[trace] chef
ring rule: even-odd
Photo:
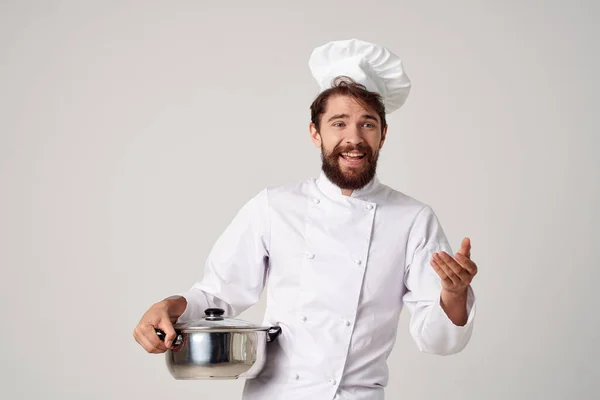
[[[268,346],[268,361],[259,377],[245,381],[243,400],[287,399],[338,400],[382,400],[389,376],[386,360],[394,346],[401,309],[406,307],[410,314],[410,333],[421,352],[449,356],[463,350],[471,337],[475,313],[475,299],[471,284],[478,267],[471,258],[470,238],[464,238],[457,252],[453,253],[439,220],[431,207],[379,181],[376,172],[377,161],[387,133],[386,115],[397,110],[405,103],[411,84],[399,57],[382,46],[353,39],[330,42],[315,49],[308,63],[321,91],[311,106],[310,138],[321,153],[322,166],[317,177],[259,191],[245,203],[215,243],[205,263],[203,278],[189,290],[156,303],[144,314],[134,332],[135,339],[150,353],[161,353],[172,347],[175,334],[172,324],[202,318],[207,307],[224,308],[226,316],[234,317],[255,304],[266,287],[268,293],[263,324],[281,326],[282,334]],[[155,327],[166,331],[165,343],[157,338]]]

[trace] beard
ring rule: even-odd
[[[337,146],[329,153],[326,152],[323,146],[321,146],[321,151],[322,169],[326,177],[333,183],[342,189],[351,190],[357,190],[362,188],[368,184],[374,177],[376,173],[377,163],[379,155],[378,151],[374,152],[368,145],[360,144],[359,145]],[[356,151],[365,154],[362,165],[355,168],[346,168],[345,172],[340,165],[340,158],[342,153]]]

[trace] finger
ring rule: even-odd
[[[449,280],[448,276],[446,274],[440,266],[432,259],[430,262],[430,264],[433,268],[434,270],[442,280]]]
[[[454,274],[458,277],[460,281],[456,283],[470,284],[472,278],[471,274],[459,263],[453,258],[448,254],[444,252],[440,252],[439,255],[440,258],[445,265],[454,272]]]
[[[468,271],[470,275],[474,276],[477,272],[477,267],[475,263],[473,261],[466,257],[461,254],[456,254],[456,259],[462,267]]]
[[[461,265],[456,262],[449,254],[443,251],[442,252],[436,253],[438,258],[441,262],[443,264],[453,271],[456,275],[460,275],[460,274],[462,270],[463,269]]]
[[[150,324],[145,324],[140,327],[140,333],[148,343],[151,348],[152,352],[165,352],[167,349],[164,342],[160,340],[157,334],[154,326]]]
[[[454,285],[453,281],[452,280],[444,271],[435,260],[431,260],[430,263],[434,269],[437,273],[443,283],[445,283],[449,285]]]
[[[162,330],[165,334],[165,336],[164,343],[166,348],[171,349],[176,338],[176,333],[170,320],[163,320],[158,326],[158,328]]]
[[[433,255],[434,259],[438,264],[444,271],[452,281],[453,283],[457,284],[461,284],[462,280],[459,274],[461,270],[455,271],[450,266],[444,259],[442,255],[447,253],[441,252]]]
[[[462,254],[463,255],[468,258],[470,258],[471,253],[470,255],[471,245],[470,238],[466,237],[462,240],[460,249],[458,253]]]
[[[463,268],[460,263],[459,263],[451,256],[447,253],[443,251],[442,251],[438,253],[438,255],[443,262],[449,267],[458,275],[462,272]]]
[[[152,343],[148,339],[141,331],[139,325],[134,332],[134,336],[137,342],[149,353],[160,353],[161,351]]]
[[[444,273],[446,275],[448,280],[455,284],[459,284],[461,281],[459,277],[443,262],[440,257],[435,254],[434,253],[434,258],[432,261],[437,264],[437,265]]]

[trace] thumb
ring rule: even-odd
[[[470,238],[466,237],[462,240],[460,250],[457,252],[468,258],[470,258],[471,254],[471,245]]]
[[[165,337],[164,342],[166,347],[170,349],[172,346],[177,336],[173,326],[169,318],[162,318],[157,327],[162,330],[165,334]]]

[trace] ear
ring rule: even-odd
[[[379,147],[380,150],[382,148],[386,138],[387,134],[387,132],[388,126],[387,125],[383,128],[381,140]]]
[[[315,147],[320,148],[321,148],[322,143],[321,136],[316,127],[314,123],[311,122],[309,126],[309,130],[311,138]]]

